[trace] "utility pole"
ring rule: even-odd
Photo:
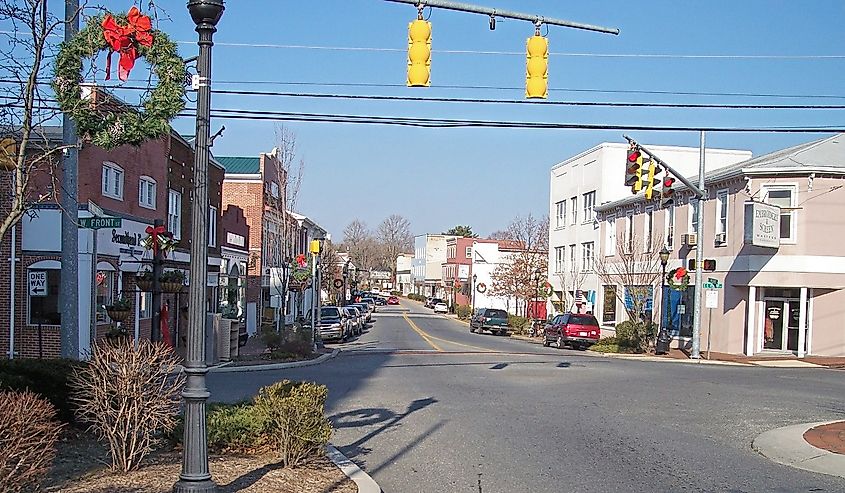
[[[701,192],[696,203],[697,223],[696,233],[697,239],[695,256],[696,258],[696,269],[694,299],[693,329],[692,340],[692,345],[690,357],[693,359],[700,359],[701,318],[702,300],[703,278],[704,212],[704,202],[707,197],[707,192],[705,188],[705,131],[700,131],[700,137],[698,187]]]
[[[61,347],[62,358],[79,359],[79,324],[78,235],[78,140],[76,124],[67,113],[63,113],[63,150],[61,188],[61,273],[60,277]],[[65,0],[65,17],[64,38],[67,43],[79,32],[79,0]]]
[[[545,24],[616,35],[620,34],[617,28],[611,28],[559,19],[499,9],[443,0],[385,0],[391,2],[408,4],[420,7],[431,7],[485,15],[489,15],[491,19],[490,23],[491,29],[495,29],[495,18],[497,17],[528,21],[536,24]]]

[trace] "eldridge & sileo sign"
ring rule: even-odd
[[[760,202],[749,201],[745,203],[744,243],[749,245],[772,248],[779,248],[780,244],[780,207]]]

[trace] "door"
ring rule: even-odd
[[[787,303],[783,300],[772,300],[770,299],[765,301],[764,319],[763,322],[764,328],[763,332],[764,342],[763,349],[780,350],[785,350],[785,340],[784,321],[786,310],[785,310]]]
[[[791,299],[786,301],[784,313],[789,315],[784,317],[787,326],[786,341],[786,350],[797,352],[798,350],[798,343],[800,312],[800,301],[797,299]]]

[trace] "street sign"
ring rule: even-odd
[[[706,289],[719,289],[723,288],[723,284],[718,282],[710,282],[706,283],[703,283],[703,288]]]
[[[122,225],[122,218],[112,217],[89,217],[87,218],[79,218],[79,227],[87,229],[116,228],[120,228]]]
[[[47,296],[47,271],[33,271],[35,270],[29,272],[28,280],[29,290],[29,295],[33,297],[43,297]]]
[[[716,290],[709,289],[706,291],[705,302],[705,308],[711,309],[718,307],[718,291]]]
[[[104,217],[106,215],[105,214],[104,210],[91,200],[88,200],[88,210],[92,215],[100,217]]]

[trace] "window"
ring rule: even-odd
[[[595,191],[594,191],[583,194],[583,207],[584,217],[583,222],[587,223],[593,220],[593,208],[595,204]]]
[[[588,272],[592,271],[593,266],[594,250],[594,242],[587,242],[582,244],[582,272]]]
[[[664,230],[665,244],[668,249],[673,249],[674,226],[675,218],[675,209],[674,205],[669,205],[665,210],[665,216]]]
[[[725,235],[725,240],[716,242],[717,245],[724,245],[727,241],[727,234],[728,230],[727,225],[728,217],[728,190],[719,190],[716,195],[716,211],[715,232],[717,236],[721,234]]]
[[[168,213],[167,227],[168,231],[172,233],[174,239],[181,239],[181,193],[173,190],[169,190]]]
[[[152,209],[156,209],[156,181],[151,178],[146,176],[141,176],[139,183],[139,205],[146,208]]]
[[[796,201],[796,190],[794,186],[781,186],[779,187],[766,187],[765,202],[781,207],[780,224],[780,236],[781,240],[792,241],[796,241],[796,215],[797,211],[793,209]]]
[[[654,210],[653,208],[647,208],[645,214],[645,236],[644,240],[645,252],[651,252],[653,245],[653,232]]]
[[[112,305],[114,297],[115,273],[108,271],[98,271],[96,276],[96,323],[103,324],[110,323],[106,315],[106,306]]]
[[[576,258],[577,260],[576,246],[577,245],[573,244],[569,246],[570,256],[569,262],[570,264],[570,271],[574,273],[575,271],[576,273]]]
[[[152,318],[152,293],[148,292],[141,292],[139,296],[139,319],[148,319]]]
[[[555,204],[556,206],[556,222],[555,224],[556,228],[562,228],[565,226],[566,214],[566,201],[560,201]]]
[[[465,250],[465,257],[468,258],[472,258],[472,246],[467,246]]]
[[[604,250],[605,256],[614,256],[616,253],[616,221],[615,217],[609,217],[606,219],[605,236],[605,248]]]
[[[274,181],[270,183],[270,192],[272,197],[275,198],[279,198],[280,192],[279,194],[280,190],[278,183]]]
[[[28,321],[29,325],[35,325],[42,324],[59,326],[61,323],[59,285],[60,287],[61,270],[57,270],[31,271],[29,272],[44,272],[46,277],[46,292],[44,296],[29,296],[29,300]]]
[[[688,233],[697,233],[698,223],[698,210],[697,208],[698,200],[693,198],[689,202],[688,210],[689,224],[689,228]]]
[[[123,168],[111,162],[103,162],[102,181],[102,195],[118,200],[123,200],[124,176]]]
[[[210,206],[209,211],[209,228],[208,247],[216,247],[217,231],[217,208],[213,206]]]
[[[605,323],[615,323],[616,319],[616,286],[612,285],[603,285],[603,300],[602,321]]]
[[[633,252],[633,228],[634,230],[633,216],[629,214],[626,218],[624,237],[624,253],[629,254]]]
[[[565,247],[555,247],[555,272],[558,273],[563,272],[564,264],[564,259],[565,255],[564,251]]]
[[[577,224],[577,197],[572,197],[570,200],[571,208],[570,206],[572,216],[571,223],[573,225]]]

